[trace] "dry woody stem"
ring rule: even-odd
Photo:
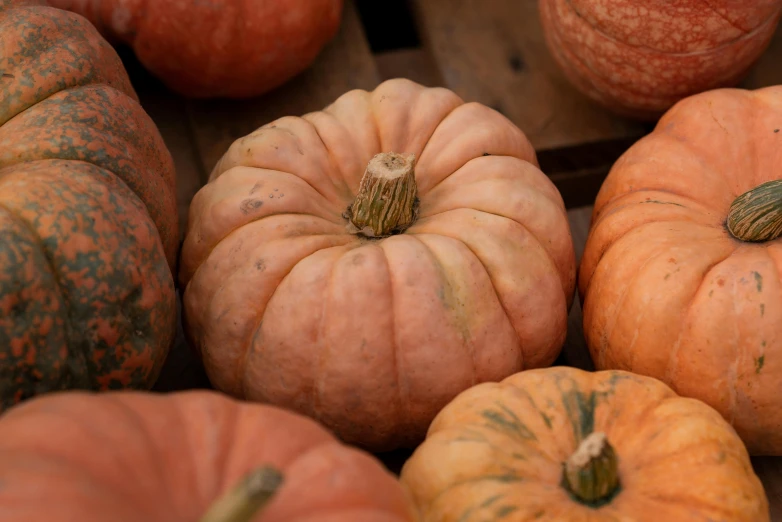
[[[748,242],[761,242],[773,240],[782,235],[782,180],[774,180],[760,185],[736,198],[730,208],[727,221],[728,230],[737,239]]]
[[[269,502],[281,486],[283,479],[282,474],[276,468],[265,466],[254,471],[245,476],[239,484],[214,503],[200,520],[200,522],[251,522]]]
[[[577,449],[564,465],[564,482],[567,489],[578,499],[587,504],[597,504],[613,496],[619,486],[618,460],[615,451],[608,441],[605,434],[597,432],[591,434],[583,440]]]
[[[349,221],[348,228],[350,232],[359,234],[372,238],[380,238],[403,232],[414,222],[417,216],[418,201],[414,167],[415,155],[389,152],[376,155],[371,159],[361,180],[357,196],[344,215]]]

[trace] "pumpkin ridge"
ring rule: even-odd
[[[561,279],[559,268],[556,263],[553,256],[545,246],[543,242],[526,226],[522,223],[510,217],[504,215],[475,208],[469,208],[470,211],[487,214],[508,220],[522,228],[531,236],[546,255],[550,263],[550,265],[556,273],[564,292],[568,292],[565,281]],[[447,210],[429,215],[424,218],[428,220],[434,217],[456,211],[464,210],[464,207]],[[412,230],[409,235],[415,235],[416,231]],[[424,219],[422,215],[422,220]]]
[[[60,314],[63,320],[65,339],[66,346],[70,346],[73,341],[74,330],[71,320],[72,307],[69,299],[64,295],[63,288],[63,284],[59,273],[55,268],[52,257],[37,230],[17,213],[0,200],[0,208],[5,212],[14,220],[27,230],[38,246],[54,280],[57,291],[65,308]],[[71,372],[74,377],[83,374],[93,387],[96,383],[95,377],[90,370],[90,366],[86,361],[86,357],[82,357],[83,372]],[[4,169],[0,169],[1,174]]]
[[[306,117],[298,117],[310,126],[317,137],[325,152],[329,159],[329,172],[332,173],[334,172],[339,173],[338,179],[342,182],[342,191],[334,181],[333,176],[328,176],[337,193],[345,193],[350,194],[355,198],[353,191],[347,182],[347,178],[342,170],[342,166],[334,157],[331,150],[323,139],[320,131],[316,125]],[[341,120],[331,115],[330,116],[341,124]]]
[[[520,335],[511,319],[507,309],[496,288],[491,274],[479,255],[462,239],[442,232],[438,232],[439,235],[450,238],[463,244],[468,251],[473,255],[485,272],[489,281],[491,282],[491,287],[499,305],[503,311],[505,317],[516,334],[518,341],[516,344],[522,368],[524,363],[524,357],[523,348]]]
[[[472,333],[466,323],[464,315],[454,309],[450,311],[458,316],[453,320],[456,322],[470,355],[470,359],[472,364],[472,372],[471,387],[477,383],[476,377],[477,373],[476,352],[472,337]],[[432,248],[416,234],[407,234],[410,237],[421,244],[430,257],[444,285],[446,285],[453,291],[450,280],[447,275],[443,264]]]
[[[546,246],[534,232],[523,223],[511,217],[493,212],[473,207],[470,207],[469,210],[506,219],[515,223],[526,231],[530,235],[546,254],[552,266],[557,274],[563,289],[563,292],[568,293],[567,282],[562,279],[559,267],[556,263],[553,255]],[[419,218],[421,220],[427,220],[455,211],[463,210],[466,207],[455,208],[425,215],[422,213]],[[547,197],[541,191],[533,190],[537,196]],[[415,223],[410,228],[410,235],[414,235],[417,233],[414,229]],[[549,198],[545,198],[553,203],[555,203]]]
[[[329,270],[323,296],[323,301],[320,312],[320,323],[318,326],[318,337],[324,340],[321,346],[316,365],[317,369],[312,389],[311,406],[312,410],[317,418],[323,418],[323,407],[322,394],[324,389],[326,389],[324,382],[327,377],[327,373],[323,371],[327,361],[332,351],[331,343],[328,342],[329,337],[324,335],[328,328],[329,322],[328,306],[334,286],[335,280],[335,269],[337,262],[343,257],[344,252],[339,254],[333,262],[329,262]],[[282,282],[275,288],[275,292],[281,286]]]
[[[390,330],[391,340],[390,344],[393,355],[392,361],[393,361],[391,372],[393,376],[393,382],[397,383],[397,393],[394,394],[394,407],[400,418],[399,424],[405,426],[410,424],[410,419],[409,410],[403,407],[403,405],[409,403],[408,397],[409,395],[407,388],[401,381],[399,367],[399,350],[398,335],[396,329],[396,322],[392,322]],[[387,242],[383,241],[376,244],[383,252],[382,258],[385,262],[386,270],[388,274],[389,288],[389,300],[392,304],[392,314],[396,315],[396,300],[394,297],[394,277],[390,262],[386,251],[383,247]]]
[[[769,17],[750,31],[748,31],[737,26],[712,7],[707,0],[700,1],[731,26],[739,30],[742,34],[730,40],[727,40],[718,46],[704,50],[685,53],[663,51],[651,47],[618,41],[615,37],[611,36],[592,24],[572,5],[571,0],[565,0],[572,12],[595,32],[599,34],[616,45],[627,46],[642,52],[655,53],[664,53],[670,56],[681,57],[698,56],[721,51],[744,39],[748,39],[752,37],[774,21],[774,16]]]
[[[621,311],[625,300],[629,292],[643,273],[648,264],[652,262],[662,255],[666,255],[672,246],[670,241],[660,245],[637,269],[624,286],[617,302],[616,310]],[[621,313],[617,312],[613,316],[610,323],[606,324],[601,340],[598,357],[603,358],[608,340],[611,336],[615,326],[618,321]],[[619,238],[614,239],[604,253],[594,264],[593,272],[589,277],[589,282],[585,290],[585,295],[588,295],[591,284],[594,279],[594,274],[600,262],[609,250],[619,243],[620,239],[626,237],[626,235]],[[642,229],[645,225],[643,225],[630,229],[627,233],[641,234],[637,231]],[[652,221],[646,225],[653,226],[662,222],[658,221]],[[716,266],[732,255],[735,251],[715,265]],[[702,239],[697,242],[706,241],[712,241],[707,239]]]
[[[628,229],[623,235],[614,237],[611,241],[606,241],[606,247],[595,260],[593,264],[591,273],[587,276],[579,277],[579,279],[588,281],[583,291],[584,295],[588,294],[598,266],[604,258],[622,239],[626,238],[628,234],[635,233],[641,235],[638,231],[646,227],[651,227],[663,223],[671,225],[676,224],[692,225],[692,222],[677,220],[668,221],[654,220]],[[667,248],[671,245],[670,241],[665,243],[661,243],[661,248]],[[713,241],[713,239],[699,239],[698,242],[708,242]],[[653,253],[649,257],[655,257],[661,253]],[[645,266],[646,262],[637,271],[638,274]],[[594,231],[597,222],[590,228]],[[581,265],[579,271],[587,265]],[[705,228],[715,228],[702,225]]]
[[[190,279],[190,280],[194,279],[197,272],[206,261],[214,252],[219,245],[230,236],[248,224],[257,222],[267,218],[286,215],[301,215],[321,219],[326,222],[336,225],[340,225],[313,214],[293,212],[279,212],[281,213],[270,214],[256,218],[236,227],[231,230],[211,247],[209,251],[203,256],[203,260],[196,269]],[[295,237],[302,237],[314,235],[321,236],[329,236],[340,237],[345,234],[334,232],[336,233],[320,234],[307,234]]]
[[[740,249],[734,249],[728,255],[713,263],[704,271],[701,277],[701,282],[697,286],[688,303],[683,309],[685,314],[684,323],[687,317],[691,313],[691,309],[695,300],[700,293],[709,274],[720,265],[735,254]],[[677,359],[681,345],[681,339],[685,332],[685,328],[680,328],[677,339],[669,353],[669,359],[666,365],[666,370],[663,378],[664,382],[673,382],[673,377],[678,366]],[[632,369],[632,358],[630,366]]]

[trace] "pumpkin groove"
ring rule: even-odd
[[[174,337],[176,325],[175,293],[171,271],[176,258],[178,227],[174,193],[175,177],[173,162],[152,120],[143,112],[116,53],[83,18],[27,0],[0,0],[0,237],[0,385],[0,410],[40,393],[71,388],[102,390],[118,388],[148,388],[154,383]]]

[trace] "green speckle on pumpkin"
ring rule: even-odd
[[[533,515],[535,519],[539,519],[543,517],[545,514],[545,510],[539,510]]]
[[[497,403],[499,410],[484,410],[481,415],[489,422],[488,427],[517,439],[526,440],[536,440],[534,433],[523,423],[513,411],[503,404]]]
[[[518,506],[503,506],[496,511],[495,516],[495,520],[498,520],[504,518],[518,510]]]
[[[480,504],[481,508],[487,507],[494,503],[498,500],[504,497],[503,493],[498,495],[495,495],[490,497]]]
[[[757,284],[757,288],[758,292],[762,292],[763,279],[761,274],[754,270],[753,274]]]
[[[761,356],[755,359],[755,369],[756,373],[760,373],[764,365],[765,357],[765,355],[761,355]]]

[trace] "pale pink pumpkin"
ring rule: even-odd
[[[201,354],[213,385],[235,396],[285,406],[319,419],[346,440],[378,451],[421,441],[433,416],[458,393],[479,382],[499,380],[522,369],[546,366],[555,360],[565,339],[568,312],[574,292],[575,259],[565,208],[555,185],[539,170],[534,150],[523,133],[500,113],[478,103],[467,103],[445,88],[426,88],[406,80],[390,80],[371,92],[352,90],[321,112],[280,119],[235,142],[212,172],[209,182],[193,199],[182,255],[180,279],[185,287],[184,310],[188,334]],[[415,155],[415,180],[398,178],[400,193],[417,185],[417,219],[403,232],[380,239],[363,238],[343,215],[354,201],[369,160],[382,151]]]
[[[781,0],[539,0],[540,15],[549,48],[570,81],[591,98],[621,113],[646,118],[656,118],[680,99],[707,90],[736,84],[768,46],[782,12]]]

